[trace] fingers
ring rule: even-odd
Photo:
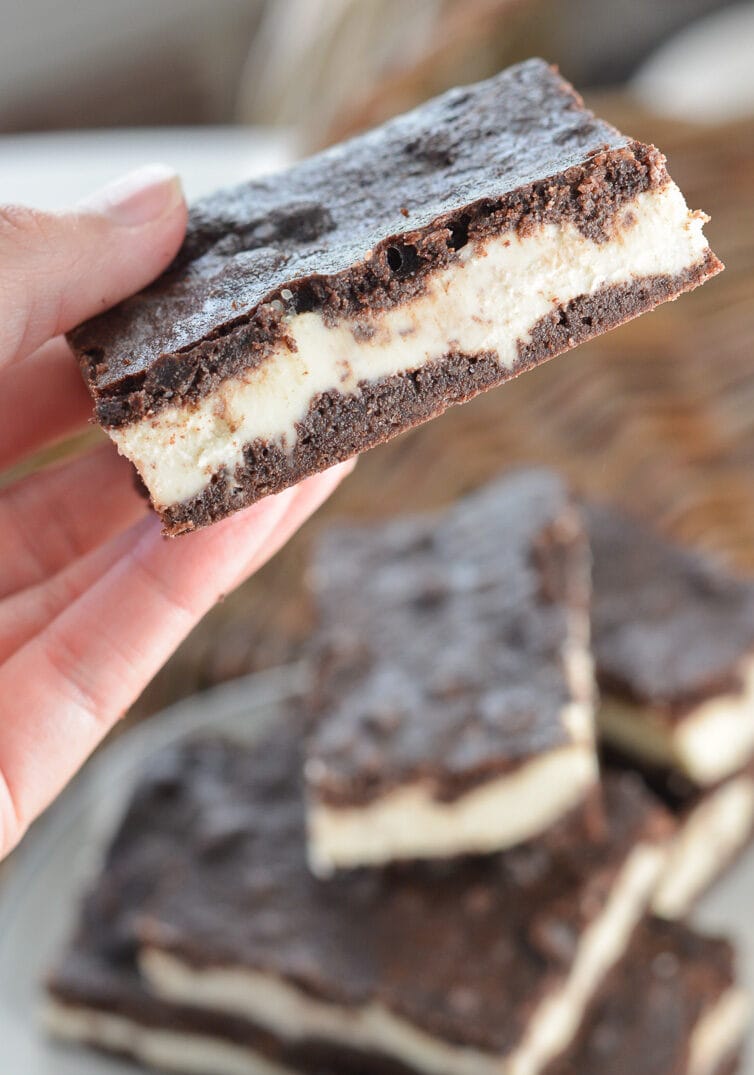
[[[182,241],[186,220],[186,208],[178,178],[163,166],[149,166],[113,183],[68,213],[48,213],[16,206],[0,206],[0,365],[28,355],[48,340],[65,332],[150,283],[168,265]]]
[[[76,560],[47,580],[0,601],[0,665],[32,638],[98,580],[128,549],[133,542],[133,534],[128,530]],[[296,495],[254,560],[237,573],[228,589],[232,590],[277,552],[353,468],[355,460],[322,474],[319,479],[299,486]]]
[[[270,556],[279,544],[328,493],[349,468],[345,466],[264,501],[211,528],[170,541],[160,536],[156,519],[150,517],[133,527],[130,546],[87,591],[15,654],[0,668],[0,799],[0,853],[8,852],[28,825],[58,791],[209,607]]]
[[[0,665],[32,638],[91,586],[125,553],[133,542],[133,534],[128,530],[76,560],[50,578],[0,601]],[[227,590],[232,590],[276,552],[329,495],[354,465],[352,461],[322,475],[318,480],[298,486],[296,495],[254,560],[239,571]]]
[[[9,467],[31,453],[84,427],[92,412],[92,402],[70,349],[63,339],[58,338],[45,345],[26,361],[0,370],[0,471]]]
[[[0,562],[0,598],[37,584],[60,570],[67,564],[127,527],[147,510],[146,501],[136,492],[131,465],[119,456],[112,445],[104,444],[93,451],[63,464],[46,468],[0,492],[0,548],[4,549]]]
[[[27,642],[40,632],[100,578],[127,550],[133,542],[133,534],[129,529],[70,563],[63,569],[44,581],[0,600],[0,666]]]

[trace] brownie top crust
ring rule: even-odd
[[[540,840],[500,856],[454,864],[433,864],[345,874],[325,883],[314,878],[307,867],[305,815],[301,783],[300,724],[280,719],[270,737],[255,749],[204,741],[165,752],[158,772],[147,775],[119,836],[120,845],[132,845],[134,875],[160,872],[163,883],[158,897],[137,916],[141,940],[194,966],[246,968],[281,979],[305,994],[349,1009],[372,1001],[445,1041],[492,1051],[508,1051],[521,1041],[535,1004],[567,976],[582,932],[600,912],[622,866],[638,840],[665,838],[667,819],[630,775],[608,780],[606,788],[607,821],[602,831],[586,831],[584,819],[564,821]],[[155,859],[162,844],[163,864],[138,861],[145,829],[149,830],[144,845]]]
[[[256,179],[203,198],[192,207],[186,239],[172,266],[149,288],[75,330],[70,338],[96,402],[99,421],[115,427],[173,402],[206,394],[224,377],[262,362],[272,342],[285,336],[285,315],[320,308],[328,319],[394,304],[421,289],[423,274],[453,259],[469,239],[512,229],[526,230],[546,221],[568,219],[598,243],[608,237],[614,212],[628,199],[667,180],[664,159],[656,149],[632,142],[588,111],[574,90],[546,62],[533,58],[477,85],[454,89],[411,112],[270,177]]]
[[[308,784],[318,797],[335,805],[365,802],[407,781],[427,781],[436,800],[449,800],[550,750],[574,744],[576,735],[566,716],[570,703],[591,704],[589,677],[581,695],[569,678],[570,647],[586,647],[589,592],[588,555],[582,525],[564,483],[555,473],[543,470],[516,470],[440,513],[395,519],[379,526],[338,528],[323,535],[314,554],[311,579],[319,614],[319,628],[314,647],[315,687],[306,769]],[[586,712],[581,738],[588,743],[590,712]]]
[[[584,1023],[578,1039],[565,1058],[547,1067],[545,1075],[632,1075],[639,1071],[644,1075],[688,1075],[689,1043],[695,1026],[734,983],[734,956],[730,943],[723,939],[699,935],[683,924],[649,919],[639,927],[626,954],[603,986],[591,1013]]]
[[[715,694],[742,689],[741,663],[754,653],[754,581],[737,577],[713,558],[669,542],[642,524],[603,504],[590,504],[585,515],[593,556],[592,642],[599,685],[603,692],[663,709],[669,717],[683,718],[692,707]]]

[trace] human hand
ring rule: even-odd
[[[263,501],[205,530],[173,540],[162,538],[157,520],[134,489],[132,469],[109,444],[0,489],[0,859],[16,844],[31,822],[48,804],[206,611],[266,561],[322,502],[350,468],[348,463]],[[19,208],[0,208],[0,473],[36,449],[84,425],[93,407],[62,333],[149,283],[171,261],[185,233],[186,209],[178,178],[163,168],[153,167],[124,178],[66,214],[47,214]]]

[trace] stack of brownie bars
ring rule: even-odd
[[[76,936],[49,983],[48,1026],[61,1037],[129,1055],[156,1067],[198,1075],[309,1073],[436,1075],[717,1075],[733,1071],[747,1022],[748,998],[735,981],[733,951],[726,941],[701,936],[678,919],[752,833],[754,799],[751,670],[754,659],[754,585],[664,540],[605,506],[578,505],[555,472],[524,469],[510,474],[440,513],[332,531],[321,539],[310,574],[319,612],[312,689],[252,746],[205,738],[171,748],[153,759],[110,848],[102,874],[85,902]],[[600,741],[610,757],[599,764]]]

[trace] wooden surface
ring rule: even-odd
[[[132,714],[134,720],[204,686],[288,659],[301,651],[311,624],[304,583],[307,549],[315,532],[336,518],[375,519],[446,503],[506,468],[527,461],[560,467],[581,490],[612,497],[686,540],[721,552],[744,570],[754,571],[754,122],[718,129],[683,127],[640,113],[627,101],[615,98],[591,102],[625,131],[659,145],[669,156],[671,170],[693,208],[703,208],[713,216],[707,230],[713,247],[728,270],[696,292],[532,372],[363,457],[353,475],[330,503],[272,563],[210,614],[145,693]]]

